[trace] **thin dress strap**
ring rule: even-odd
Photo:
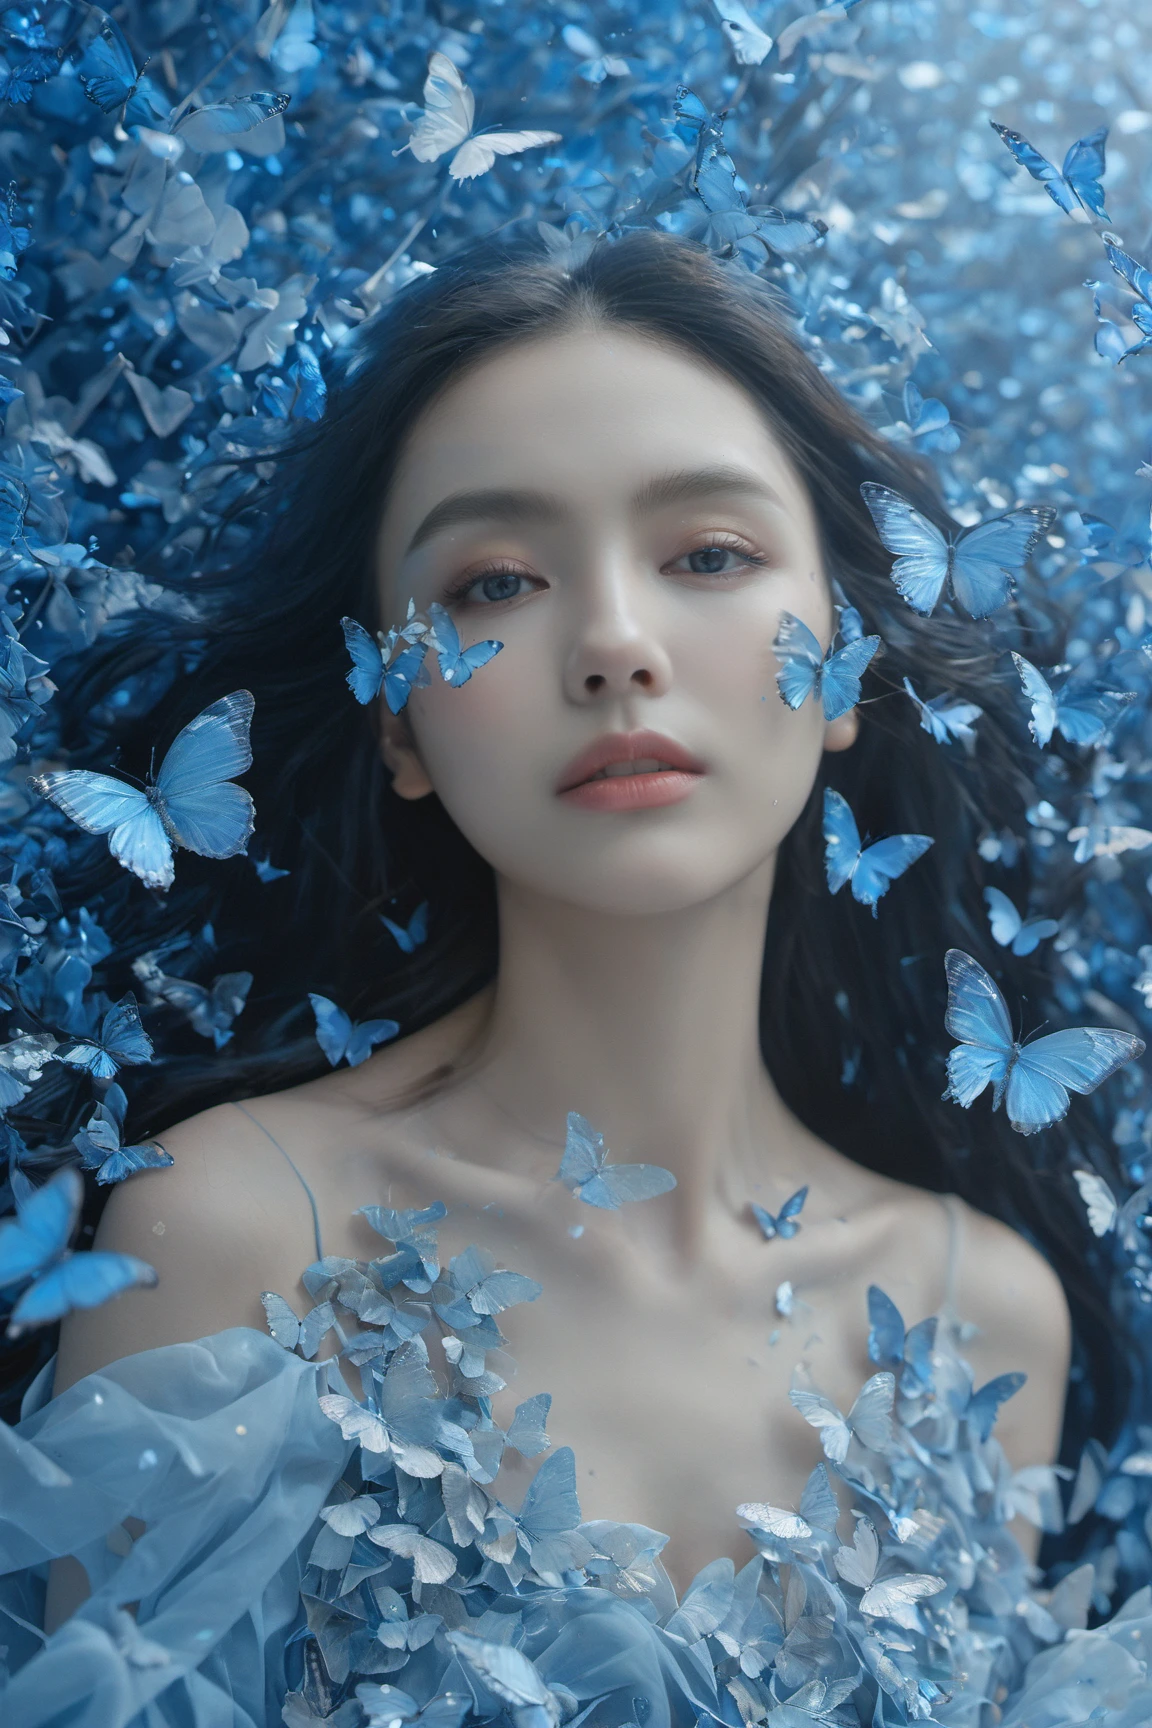
[[[295,1163],[290,1156],[261,1121],[243,1105],[235,1101],[229,1101],[258,1128],[281,1154],[299,1181],[307,1196],[312,1216],[316,1256],[317,1260],[324,1258],[318,1210],[313,1192]]]
[[[941,1307],[941,1317],[953,1327],[959,1323],[957,1303],[963,1232],[962,1202],[955,1194],[943,1194],[938,1196],[947,1218],[948,1238],[945,1269],[945,1285],[943,1301]]]

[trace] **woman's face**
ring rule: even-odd
[[[703,902],[772,865],[778,846],[806,804],[823,748],[844,748],[856,737],[854,713],[828,726],[812,699],[793,713],[777,695],[774,643],[782,610],[798,615],[827,647],[835,624],[810,497],[752,401],[738,386],[680,350],[615,327],[537,339],[502,351],[453,382],[416,424],[405,446],[380,527],[379,562],[385,622],[402,623],[408,600],[448,607],[465,646],[492,637],[505,646],[461,688],[448,687],[430,653],[431,686],[413,692],[403,717],[384,714],[384,753],[402,797],[435,792],[461,830],[499,874],[537,893],[611,913],[662,912]]]

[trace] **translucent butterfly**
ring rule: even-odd
[[[82,1130],[74,1136],[73,1144],[80,1153],[83,1168],[96,1172],[96,1182],[102,1186],[117,1183],[139,1170],[172,1166],[173,1158],[157,1143],[124,1146],[121,1140],[127,1105],[126,1097],[119,1084],[110,1085]]]
[[[1142,340],[1126,349],[1120,337],[1121,352],[1107,356],[1117,361],[1122,360],[1152,344],[1152,272],[1114,244],[1105,241],[1105,250],[1112,268],[1127,284],[1137,298],[1128,309],[1128,315],[1141,334]],[[1101,353],[1100,336],[1098,332],[1097,347]],[[1099,304],[1096,315],[1100,316]]]
[[[890,576],[902,598],[921,615],[930,615],[949,581],[957,603],[974,618],[987,617],[1007,601],[1014,578],[1054,519],[1054,512],[1045,506],[1016,509],[977,525],[945,534],[894,490],[873,482],[863,482],[860,489],[884,546],[895,556]]]
[[[1059,928],[1058,921],[1051,919],[1032,919],[1025,921],[1009,897],[993,886],[984,890],[992,936],[999,946],[1009,947],[1015,955],[1022,957],[1032,953],[1041,941],[1055,934]]]
[[[434,1294],[434,1310],[447,1324],[468,1329],[475,1326],[477,1317],[496,1315],[515,1305],[536,1300],[543,1289],[537,1281],[514,1271],[498,1267],[495,1257],[489,1250],[473,1245],[453,1257]]]
[[[461,648],[460,639],[454,623],[445,609],[434,601],[427,609],[433,632],[431,638],[437,648],[439,668],[444,681],[453,687],[460,687],[471,679],[473,673],[489,662],[503,648],[503,643],[493,639],[482,640],[465,650]]]
[[[1064,213],[1073,214],[1079,206],[1101,220],[1108,220],[1101,183],[1105,170],[1105,144],[1109,128],[1101,127],[1075,141],[1067,151],[1061,169],[1057,168],[1020,134],[994,121],[989,121],[992,127],[1020,165],[1044,186],[1050,197]]]
[[[254,825],[254,805],[247,791],[233,783],[233,777],[252,765],[249,731],[255,699],[243,689],[226,696],[205,709],[176,736],[153,783],[142,789],[102,773],[85,770],[63,770],[32,777],[32,786],[87,832],[110,835],[109,846],[113,856],[148,886],[167,889],[174,881],[173,848],[178,847],[218,860],[244,853]]]
[[[316,1019],[316,1039],[333,1068],[346,1059],[351,1068],[366,1060],[376,1046],[395,1037],[399,1030],[399,1022],[383,1018],[356,1023],[332,1001],[322,995],[310,992],[309,997]]]
[[[869,1319],[868,1352],[870,1359],[880,1365],[894,1368],[899,1372],[901,1391],[908,1397],[921,1396],[933,1388],[932,1354],[935,1345],[937,1322],[934,1315],[906,1330],[903,1317],[893,1301],[879,1286],[870,1285],[867,1295]]]
[[[403,953],[411,954],[424,943],[427,937],[427,922],[428,904],[426,900],[417,907],[406,925],[400,925],[383,914],[380,919],[392,935]]]
[[[506,1432],[506,1443],[526,1458],[534,1457],[550,1447],[551,1441],[546,1432],[546,1425],[552,1401],[551,1394],[541,1392],[516,1406],[512,1422]]]
[[[332,1304],[327,1300],[315,1305],[301,1320],[285,1299],[274,1292],[266,1291],[261,1293],[261,1302],[265,1311],[269,1332],[276,1342],[289,1351],[297,1350],[307,1359],[313,1359],[323,1339],[337,1322]]]
[[[1038,669],[1017,652],[1012,657],[1031,706],[1030,730],[1039,747],[1045,748],[1056,729],[1070,744],[1089,745],[1099,743],[1109,732],[1127,705],[1134,700],[1134,693],[1109,689],[1084,681],[1066,681],[1055,690]]]
[[[860,698],[862,675],[880,646],[880,636],[858,636],[839,649],[825,655],[815,634],[797,617],[784,610],[772,649],[782,664],[776,675],[780,695],[790,708],[797,710],[810,695],[821,702],[826,721],[834,720],[852,708]]]
[[[231,148],[236,135],[251,130],[265,121],[283,114],[292,98],[286,93],[254,92],[248,95],[233,97],[194,109],[177,122],[172,132],[190,149],[202,153],[219,152]]]
[[[859,903],[870,907],[875,918],[879,901],[892,883],[933,845],[933,838],[923,835],[905,834],[888,837],[864,848],[854,817],[846,800],[830,787],[824,791],[824,813],[825,865],[829,889],[834,895],[850,882],[853,897]]]
[[[976,704],[955,699],[947,691],[925,702],[920,697],[906,676],[903,681],[904,689],[918,710],[921,728],[928,732],[938,744],[946,744],[954,740],[961,741],[970,754],[976,743],[976,735],[972,728],[975,722],[983,713],[983,709]]]
[[[98,1036],[82,1038],[71,1043],[62,1043],[55,1051],[56,1058],[69,1065],[86,1071],[96,1080],[113,1079],[120,1067],[149,1063],[154,1055],[152,1041],[142,1027],[136,999],[132,993],[128,993],[106,1011]]]
[[[489,171],[498,155],[508,155],[560,140],[559,132],[534,130],[486,133],[471,137],[476,100],[451,59],[439,52],[432,52],[423,89],[424,109],[406,146],[419,162],[433,162],[450,150],[455,151],[448,165],[449,176],[456,181],[468,180]]]
[[[133,961],[132,970],[144,985],[150,1005],[164,1004],[182,1013],[194,1031],[204,1038],[210,1038],[218,1050],[233,1037],[233,1022],[244,1008],[253,979],[251,972],[235,972],[218,975],[209,987],[185,978],[164,974],[151,954],[144,954]]]
[[[590,1556],[590,1546],[578,1530],[581,1518],[576,1486],[574,1455],[571,1447],[564,1446],[546,1458],[531,1481],[515,1520],[520,1539],[529,1552],[533,1569],[547,1579],[570,1569]]]
[[[1097,1173],[1075,1168],[1072,1173],[1086,1208],[1089,1226],[1096,1237],[1100,1238],[1114,1231],[1128,1252],[1134,1252],[1141,1246],[1138,1229],[1148,1222],[1149,1204],[1152,1197],[1152,1183],[1146,1182],[1123,1204],[1118,1202],[1109,1185]]]
[[[992,1084],[994,1109],[1004,1103],[1012,1128],[1027,1136],[1062,1119],[1068,1113],[1070,1091],[1087,1095],[1121,1067],[1141,1055],[1146,1047],[1141,1039],[1113,1029],[1071,1028],[1022,1043],[1014,1041],[1006,1003],[994,980],[970,955],[950,948],[945,961],[949,993],[945,1024],[949,1033],[961,1041],[948,1056],[948,1088],[943,1096],[967,1108]]]
[[[712,0],[721,21],[721,28],[733,49],[737,62],[743,65],[760,65],[771,50],[774,39],[759,27],[739,0]]]
[[[843,1464],[853,1437],[868,1450],[882,1451],[892,1439],[891,1415],[895,1394],[895,1380],[891,1372],[881,1372],[871,1377],[865,1384],[846,1417],[832,1402],[822,1395],[801,1387],[792,1387],[789,1400],[808,1423],[819,1431],[824,1453],[835,1464]]]
[[[988,1439],[996,1422],[1001,1406],[1018,1392],[1026,1382],[1028,1376],[1022,1372],[1014,1371],[996,1376],[968,1398],[959,1413],[966,1418],[981,1441]]]
[[[262,858],[251,856],[251,861],[261,883],[266,884],[290,875],[290,870],[274,866],[268,858]]]
[[[776,1238],[789,1239],[795,1236],[800,1228],[799,1217],[808,1193],[808,1184],[804,1186],[783,1203],[778,1214],[774,1215],[753,1200],[750,1205],[766,1240]]]
[[[83,1196],[83,1182],[74,1167],[61,1170],[20,1207],[17,1219],[0,1223],[0,1288],[30,1282],[14,1307],[7,1329],[9,1337],[15,1337],[32,1327],[54,1321],[74,1309],[95,1307],[130,1288],[157,1284],[155,1269],[131,1255],[93,1251],[70,1255],[67,1249],[79,1217]]]
[[[651,1198],[675,1188],[676,1180],[672,1173],[661,1167],[644,1164],[608,1165],[608,1150],[602,1136],[578,1113],[570,1112],[567,1117],[567,1132],[565,1149],[556,1178],[579,1199],[599,1209],[617,1209],[625,1203]]]
[[[1125,825],[1092,823],[1070,828],[1066,837],[1074,844],[1073,858],[1078,863],[1083,863],[1095,856],[1117,856],[1129,851],[1140,851],[1152,844],[1152,831]]]
[[[582,57],[582,62],[576,69],[577,75],[592,84],[601,84],[608,77],[628,76],[629,70],[628,61],[617,54],[607,53],[599,42],[580,26],[575,24],[567,24],[563,27],[562,34],[565,45],[572,53]]]
[[[535,1725],[558,1720],[561,1706],[555,1694],[549,1689],[532,1661],[520,1650],[508,1643],[488,1641],[462,1630],[447,1633],[446,1641],[467,1669],[473,1670],[486,1688],[509,1707],[513,1720]]]
[[[352,666],[346,676],[346,682],[358,702],[365,704],[375,700],[383,686],[387,705],[394,715],[404,710],[412,691],[430,684],[430,676],[424,663],[428,647],[425,630],[419,640],[410,640],[394,659],[389,659],[400,633],[374,637],[354,619],[345,616],[341,623]]]

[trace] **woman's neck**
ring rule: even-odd
[[[525,1139],[554,1149],[558,1163],[567,1112],[577,1110],[605,1135],[614,1161],[656,1163],[675,1174],[678,1186],[660,1211],[681,1252],[693,1253],[713,1201],[739,1207],[780,1161],[782,1174],[792,1175],[798,1126],[784,1108],[761,1061],[758,1031],[758,1002],[772,869],[766,865],[713,901],[675,912],[624,916],[552,902],[505,880],[500,883],[500,971],[484,1035],[461,1089],[471,1102],[487,1101],[498,1140],[469,1139],[471,1154],[505,1166],[522,1158]]]

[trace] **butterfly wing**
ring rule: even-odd
[[[773,1240],[778,1234],[777,1219],[771,1212],[753,1200],[749,1203],[752,1211],[761,1228],[765,1240]]]
[[[902,1315],[890,1297],[878,1285],[870,1285],[867,1294],[869,1319],[868,1354],[871,1360],[877,1363],[903,1363],[905,1344],[905,1328]]]
[[[1012,511],[962,531],[957,538],[953,555],[952,580],[954,592],[960,604],[974,618],[983,618],[997,610],[1007,600],[1013,579],[1053,519],[1051,509],[1037,507]]]
[[[823,1395],[795,1386],[789,1393],[790,1401],[807,1422],[818,1430],[824,1452],[833,1464],[843,1464],[851,1438],[851,1430],[842,1413]]]
[[[999,1375],[985,1384],[969,1401],[965,1415],[976,1431],[981,1441],[987,1440],[997,1419],[1000,1406],[1019,1391],[1026,1381],[1027,1375],[1018,1371]]]
[[[739,0],[712,0],[721,21],[721,29],[731,44],[737,61],[742,65],[760,65],[771,50],[774,38],[762,31]]]
[[[159,1280],[155,1269],[134,1256],[100,1251],[86,1251],[66,1258],[26,1290],[14,1308],[8,1328],[9,1335],[15,1337],[28,1328],[53,1321],[76,1309],[92,1309],[133,1287],[154,1287]]]
[[[949,949],[945,961],[948,986],[948,1004],[945,1019],[946,1031],[961,1042],[948,1056],[949,1086],[945,1096],[967,1108],[990,1082],[1002,1087],[1017,1057],[1006,1002],[992,978],[980,964],[961,950]]]
[[[398,924],[385,915],[381,915],[381,920],[392,935],[397,944],[403,953],[412,954],[416,945],[410,933],[409,928]]]
[[[934,844],[933,838],[925,835],[904,834],[888,837],[866,848],[861,854],[851,884],[853,897],[860,903],[875,908],[893,881],[899,877]]]
[[[1041,941],[1057,933],[1059,926],[1058,921],[1051,919],[1034,919],[1024,923],[1012,944],[1012,952],[1019,957],[1025,957],[1035,951]]]
[[[399,1030],[399,1023],[390,1019],[380,1018],[357,1023],[352,1026],[347,1045],[346,1053],[349,1066],[354,1067],[364,1062],[377,1045],[396,1036]]]
[[[1022,1047],[1008,1080],[1006,1107],[1012,1127],[1028,1135],[1062,1118],[1067,1113],[1070,1092],[1089,1094],[1118,1069],[1144,1053],[1145,1045],[1141,1039],[1120,1031],[1095,1028],[1072,1028],[1039,1038]]]
[[[254,807],[249,793],[231,783],[232,777],[250,767],[252,759],[249,731],[255,702],[250,692],[242,690],[233,692],[208,707],[177,734],[157,776],[156,790],[167,823],[179,844],[200,855],[217,859],[244,853],[254,826]]]
[[[825,720],[831,721],[839,717],[853,707],[860,698],[862,675],[880,646],[880,635],[873,635],[856,639],[826,658],[819,676],[820,690]]]
[[[824,788],[823,835],[825,842],[825,864],[828,887],[835,895],[853,876],[859,863],[861,847],[859,833],[851,809],[842,795],[829,788]]]
[[[937,744],[948,743],[949,733],[947,725],[931,704],[921,699],[915,691],[909,679],[906,676],[903,680],[904,689],[916,707],[920,717],[921,728],[929,732]]]
[[[427,641],[421,640],[410,645],[399,654],[393,663],[382,672],[386,702],[391,713],[398,714],[404,709],[413,690],[427,685],[430,680],[424,662],[427,651]]]
[[[1075,141],[1065,156],[1062,172],[1064,180],[1084,207],[1093,215],[1102,220],[1108,220],[1101,181],[1105,171],[1105,150],[1108,128],[1101,127]]]
[[[815,690],[824,653],[816,636],[802,620],[787,611],[782,611],[773,649],[781,663],[776,679],[781,698],[796,711]]]
[[[384,661],[378,641],[353,618],[345,616],[340,620],[346,646],[352,663],[346,675],[346,682],[355,699],[363,706],[378,696],[384,676]]]
[[[439,51],[430,55],[428,71],[423,89],[424,111],[417,122],[409,141],[409,149],[419,162],[435,161],[448,150],[460,145],[471,131],[474,115],[474,97],[453,62]]]
[[[213,152],[228,148],[231,140],[236,134],[243,133],[284,112],[290,101],[289,95],[267,92],[255,92],[248,95],[232,97],[194,110],[179,121],[173,131],[190,148],[199,152]]]
[[[945,1579],[936,1576],[920,1574],[905,1574],[873,1584],[864,1594],[859,1605],[861,1612],[872,1617],[900,1617],[900,1611],[919,1601],[936,1594],[945,1588]]]
[[[1124,279],[1132,290],[1145,302],[1152,302],[1152,272],[1114,244],[1106,241],[1105,250],[1114,271]]]
[[[913,609],[924,615],[930,614],[939,600],[949,568],[949,543],[940,531],[896,491],[873,482],[864,482],[860,488],[882,543],[896,557],[890,575],[899,593]]]
[[[287,1350],[294,1350],[299,1339],[300,1329],[299,1318],[286,1300],[275,1292],[267,1291],[261,1293],[261,1303],[264,1308],[269,1331],[274,1340]]]
[[[546,1425],[552,1400],[551,1394],[541,1392],[516,1406],[513,1419],[506,1432],[506,1443],[526,1458],[535,1457],[548,1448],[551,1442],[546,1432]]]
[[[1030,729],[1037,744],[1044,749],[1050,740],[1057,721],[1057,706],[1055,696],[1047,681],[1035,666],[1018,653],[1013,652],[1012,657],[1017,669],[1026,697],[1030,700],[1032,711]]]
[[[471,138],[457,150],[449,165],[448,171],[451,178],[458,182],[477,177],[491,169],[497,156],[519,154],[525,150],[560,140],[561,134],[552,131],[525,130],[513,132],[490,132]]]
[[[1022,919],[1015,905],[1007,895],[995,887],[987,887],[984,893],[993,940],[1000,946],[1008,946],[1014,943],[1022,928]]]
[[[135,1065],[152,1061],[153,1051],[152,1042],[142,1025],[135,997],[129,992],[107,1011],[102,1024],[100,1042],[108,1053],[121,1065]]]
[[[125,103],[135,90],[139,77],[134,58],[118,25],[111,18],[105,17],[99,33],[85,50],[77,76],[87,97],[107,114],[113,113]]]
[[[32,777],[31,785],[46,799],[87,832],[105,835],[149,808],[146,792],[107,775],[87,770],[63,770]]]
[[[804,1185],[785,1201],[781,1208],[776,1220],[776,1232],[781,1238],[790,1239],[796,1235],[800,1228],[799,1218],[808,1194],[808,1185]]]
[[[530,1483],[518,1514],[518,1522],[531,1538],[559,1535],[573,1529],[579,1524],[581,1516],[576,1487],[574,1456],[571,1446],[560,1447],[542,1464]]]
[[[1069,742],[1086,745],[1098,743],[1109,732],[1124,709],[1134,698],[1134,693],[1087,688],[1066,687],[1056,697],[1057,716],[1056,727]]]
[[[321,994],[309,992],[309,999],[314,1012],[316,1025],[315,1032],[316,1039],[329,1062],[334,1068],[344,1057],[352,1032],[352,1023],[348,1015],[333,1002]]]
[[[148,887],[167,890],[174,882],[174,867],[172,843],[158,809],[149,803],[113,830],[109,838],[109,850],[118,863],[132,872]]]
[[[600,1173],[601,1184],[610,1198],[613,1210],[628,1202],[645,1200],[669,1191],[677,1186],[675,1176],[665,1168],[641,1163],[616,1165],[606,1164]]]
[[[996,122],[991,122],[993,127],[1019,164],[1027,169],[1034,179],[1042,183],[1049,194],[1062,210],[1071,214],[1076,207],[1076,200],[1072,192],[1065,184],[1060,171],[1020,134]]]
[[[142,1144],[140,1145],[119,1147],[107,1156],[96,1171],[96,1181],[98,1185],[109,1185],[117,1183],[142,1169],[171,1167],[175,1161],[159,1144]],[[85,1158],[85,1167],[92,1168],[92,1164]]]
[[[598,1172],[606,1156],[606,1147],[603,1138],[581,1114],[569,1111],[567,1118],[565,1148],[556,1178],[575,1194]]]
[[[862,1445],[873,1451],[882,1451],[892,1440],[891,1416],[895,1395],[895,1380],[892,1372],[880,1371],[867,1381],[853,1404],[847,1419],[848,1425]]]
[[[42,1187],[35,1191],[19,1210],[19,1218],[0,1223],[0,1289],[22,1280],[39,1271],[65,1251],[83,1198],[83,1183],[75,1168],[65,1168]]]

